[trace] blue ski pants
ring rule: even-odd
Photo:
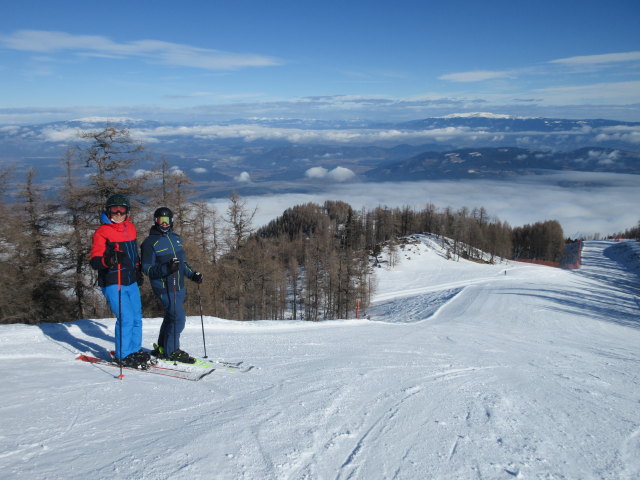
[[[102,288],[102,291],[108,302],[112,311],[117,318],[115,329],[115,350],[117,358],[123,358],[132,353],[139,351],[142,345],[142,310],[140,294],[138,284],[134,282],[132,285],[120,286],[121,290],[119,294],[119,285],[110,285]]]
[[[165,353],[169,355],[180,348],[180,335],[184,329],[186,321],[186,315],[184,307],[184,303],[186,298],[186,289],[175,290],[170,286],[164,290],[154,289],[154,293],[164,306],[164,318],[161,327],[158,340],[158,345],[164,348]]]

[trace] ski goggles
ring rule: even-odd
[[[156,223],[160,225],[164,224],[169,225],[171,224],[171,217],[167,216],[161,216],[156,218]]]
[[[109,208],[109,213],[112,215],[120,214],[121,215],[126,215],[128,210],[127,207],[123,206],[114,206]]]

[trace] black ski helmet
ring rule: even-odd
[[[154,213],[154,222],[160,230],[165,231],[173,227],[173,212],[167,207],[159,207]],[[161,227],[160,217],[168,217],[169,221],[168,223],[169,227]]]
[[[114,194],[109,197],[106,202],[105,206],[105,210],[107,210],[113,206],[125,206],[129,211],[130,203],[128,197],[122,194]]]

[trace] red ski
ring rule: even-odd
[[[151,365],[145,370],[128,367],[122,367],[123,370],[131,371],[139,373],[148,373],[182,379],[192,381],[198,381],[215,370],[215,368],[194,367],[187,364],[180,364],[175,366],[165,366]],[[116,362],[112,362],[88,355],[82,354],[75,359],[85,362],[106,367],[121,369],[121,367]]]

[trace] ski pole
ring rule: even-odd
[[[173,323],[173,327],[174,345],[173,343],[174,353],[177,349],[177,303],[176,282],[177,272],[174,272],[173,277],[173,291],[174,297],[173,302],[174,314]],[[174,366],[177,365],[177,361],[174,356]]]
[[[201,297],[200,284],[198,284],[197,287],[198,291],[199,307],[201,319],[202,332],[203,340],[204,355],[203,358],[207,359],[206,347],[205,334],[204,330],[203,315],[202,302]]]
[[[123,328],[122,313],[122,295],[121,264],[122,263],[118,262],[117,266],[118,270],[117,279],[118,277],[118,317],[117,322],[119,322],[119,330],[118,334],[119,340],[119,346],[120,362],[119,360],[120,372],[118,378],[121,379],[124,377],[122,365],[123,361],[122,356],[122,332]],[[120,251],[119,244],[116,244],[115,251],[118,252]],[[119,254],[117,259],[119,260]]]

